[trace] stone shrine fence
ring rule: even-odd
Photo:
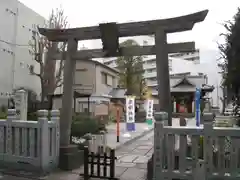
[[[165,126],[163,122],[167,120],[167,113],[163,112],[155,114],[154,145],[154,166],[153,179],[157,180],[172,179],[208,180],[211,179],[240,179],[240,128],[228,127],[214,127],[214,116],[210,113],[206,113],[204,119],[204,123],[201,127],[191,126],[181,127]],[[179,147],[176,149],[176,143],[179,143]]]
[[[49,119],[49,114],[47,110],[38,110],[38,121],[33,121],[19,120],[16,115],[16,109],[9,109],[8,112],[7,119],[0,119],[0,168],[11,168],[21,170],[48,172],[58,166],[59,150],[59,114],[60,114],[58,110],[52,110],[50,114],[50,122]]]

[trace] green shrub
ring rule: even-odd
[[[38,116],[37,112],[31,112],[27,114],[27,120],[32,121],[38,121]],[[50,120],[51,115],[49,110],[48,116],[48,120]]]
[[[7,113],[5,112],[0,111],[0,119],[6,119],[7,117]]]
[[[38,119],[37,112],[30,112],[32,113],[28,113],[27,116],[27,120],[32,121],[37,121]]]
[[[89,133],[94,134],[98,134],[101,130],[105,130],[105,125],[98,122],[97,118],[96,118],[88,116],[77,115],[79,116],[74,116],[73,119],[71,129],[71,136],[79,137],[79,138],[84,136],[85,134]]]
[[[2,104],[0,111],[0,112],[7,113],[7,107],[3,105]]]
[[[113,112],[111,112],[109,116],[109,123],[115,123],[116,122],[116,118]]]

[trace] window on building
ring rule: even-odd
[[[156,60],[149,60],[148,59],[147,64],[151,64],[152,65],[156,64]]]
[[[154,69],[148,69],[147,72],[149,73],[156,72],[156,71],[155,67]]]
[[[148,80],[153,81],[157,81],[157,77],[150,77],[152,78],[147,78]]]
[[[109,75],[107,75],[107,85],[109,86],[113,86],[113,76]]]
[[[102,83],[107,85],[107,73],[102,72],[101,77],[102,75],[101,79],[102,77]]]
[[[115,89],[116,85],[116,78],[114,77],[112,77],[112,85]]]

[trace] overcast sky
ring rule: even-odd
[[[72,27],[95,25],[102,22],[114,22],[112,21],[121,22],[138,21],[145,20],[158,19],[183,15],[206,9],[209,9],[209,13],[205,21],[195,26],[192,32],[170,35],[167,41],[172,42],[192,40],[196,40],[197,47],[207,49],[216,49],[216,42],[219,38],[218,37],[223,30],[221,23],[232,18],[232,17],[236,12],[237,7],[240,6],[240,0],[231,0],[227,1],[221,0],[123,0],[119,1],[115,0],[39,0],[19,0],[23,3],[41,15],[47,18],[52,9],[60,6],[61,5],[65,11],[65,13],[68,17],[69,22]]]

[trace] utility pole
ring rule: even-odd
[[[11,93],[14,90],[15,86],[15,72],[16,56],[16,51],[17,41],[17,37],[18,21],[18,8],[16,8],[16,12],[12,12],[11,10],[11,13],[14,17],[14,32],[12,42],[12,52],[13,52],[12,56],[12,60],[11,73],[12,71],[11,76]]]

